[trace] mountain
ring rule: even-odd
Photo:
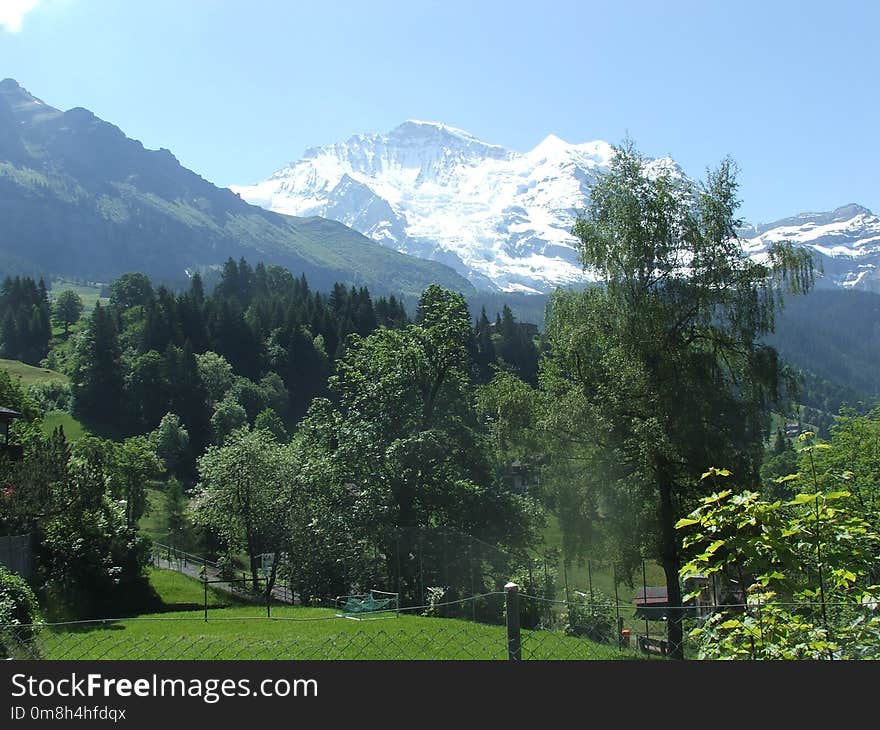
[[[846,288],[880,292],[880,219],[866,208],[856,204],[850,204],[825,213],[805,213],[768,224],[745,227],[738,232],[744,239],[744,248],[751,255],[758,255],[765,252],[771,243],[786,239],[809,248],[813,251],[824,269],[824,282]]]
[[[386,134],[359,134],[343,142],[307,150],[301,159],[284,167],[263,182],[231,188],[248,201],[280,213],[292,215],[318,215],[338,220],[389,248],[449,264],[480,288],[516,292],[550,292],[557,286],[591,281],[579,264],[571,228],[578,214],[588,206],[590,187],[611,162],[613,147],[602,140],[573,145],[551,134],[529,152],[521,153],[479,140],[467,132],[440,123],[409,120]],[[866,209],[852,204],[828,213],[809,213],[765,225],[745,227],[741,232],[747,252],[759,257],[773,241],[786,236],[813,249],[825,268],[825,284],[880,291],[880,220]],[[651,168],[683,174],[671,158],[650,161]]]
[[[810,372],[823,379],[846,387],[867,403],[877,403],[880,399],[880,373],[877,368],[880,357],[880,294],[857,290],[849,291],[836,287],[814,290],[805,296],[790,296],[785,299],[784,307],[777,317],[775,332],[767,338],[787,362],[802,370]]]
[[[495,288],[507,291],[550,291],[558,285],[582,282],[584,278],[569,231],[600,169],[607,167],[613,151],[606,142],[570,145],[551,135],[529,153],[521,154],[479,140],[468,133],[443,124],[409,120],[385,135],[367,134],[353,136],[346,142],[307,150],[302,159],[280,170],[265,181],[249,187],[233,187],[244,199],[281,213],[296,215],[322,215],[345,223],[387,247],[450,264],[481,288]]]
[[[336,281],[367,287],[374,291],[416,295],[432,282],[467,293],[474,289],[466,280],[444,264],[406,256],[381,245],[340,223],[314,216],[300,217],[283,216],[248,204],[228,189],[219,188],[179,164],[170,151],[149,149],[82,107],[61,112],[32,95],[11,78],[0,81],[0,274],[32,271],[107,281],[127,271],[138,270],[157,278],[179,281],[191,270],[221,265],[229,256],[284,265],[319,288],[328,288]]]

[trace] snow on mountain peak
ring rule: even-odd
[[[383,244],[414,255],[443,261],[469,277],[477,286],[515,291],[544,291],[585,280],[570,231],[578,212],[582,210],[598,168],[610,161],[611,147],[602,141],[575,146],[551,134],[530,152],[520,153],[484,141],[463,130],[441,123],[410,119],[385,134],[360,134],[343,142],[310,149],[301,158],[257,185],[231,188],[246,200],[282,213],[304,216],[317,215],[339,220]]]
[[[551,133],[546,136],[531,152],[551,153],[559,151],[566,151],[572,146],[567,142],[554,134]]]
[[[388,136],[402,136],[410,134],[426,135],[424,134],[442,135],[458,137],[468,142],[475,142],[482,145],[490,146],[494,146],[480,140],[470,133],[464,130],[439,122],[409,119],[390,132]]]
[[[409,119],[385,134],[357,134],[342,142],[308,149],[302,157],[256,185],[231,187],[246,200],[281,213],[302,216],[318,215],[342,222],[382,244],[413,255],[447,263],[480,287],[514,291],[548,292],[558,286],[587,282],[591,276],[581,268],[571,230],[578,214],[588,207],[590,188],[612,160],[615,148],[603,140],[572,144],[551,133],[527,153],[511,151],[444,123]],[[806,214],[767,225],[747,227],[740,232],[748,255],[762,256],[773,241],[785,237],[811,247],[824,257],[846,257],[872,269],[844,267],[833,280],[842,286],[853,286],[877,279],[880,272],[864,255],[880,257],[880,220],[866,209],[852,203],[830,213]],[[647,163],[650,174],[686,177],[672,157],[661,157]]]
[[[827,212],[815,212],[803,213],[771,223],[745,227],[739,233],[743,240],[744,249],[752,256],[759,256],[765,253],[774,242],[787,241],[806,247],[817,255],[822,264],[825,281],[847,288],[859,287],[880,291],[880,218],[863,206],[856,204],[849,204]]]

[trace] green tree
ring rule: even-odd
[[[859,512],[873,527],[875,531],[880,532],[880,405],[866,415],[860,415],[851,409],[842,409],[831,430],[831,437],[827,442],[827,448],[800,452],[799,473],[810,476],[815,471],[819,489],[835,489],[842,483],[843,487],[850,492]],[[875,578],[880,582],[880,567]]]
[[[51,335],[50,312],[46,288],[42,278],[38,284],[30,277],[11,279],[7,277],[0,288],[0,355],[10,359],[17,359],[36,365],[47,355],[49,342]]]
[[[168,411],[168,392],[169,383],[165,377],[163,356],[153,349],[131,359],[124,382],[127,406],[126,420],[134,432],[144,432],[155,428],[164,414]]]
[[[274,372],[269,372],[259,382],[260,387],[263,392],[268,407],[272,408],[279,416],[284,417],[287,413],[289,409],[289,394],[280,375]]]
[[[590,209],[573,227],[584,266],[597,274],[603,286],[580,292],[560,292],[553,299],[547,330],[550,352],[541,377],[552,398],[547,423],[565,442],[578,444],[592,465],[582,484],[591,492],[606,491],[593,499],[587,519],[617,525],[617,535],[645,535],[641,545],[627,537],[629,553],[639,550],[663,564],[670,605],[680,606],[680,538],[674,527],[684,505],[696,496],[699,474],[711,463],[723,460],[747,483],[755,482],[760,461],[767,403],[777,398],[781,371],[775,351],[761,341],[772,330],[784,283],[794,292],[811,286],[813,271],[809,257],[784,244],[773,247],[765,264],[747,258],[736,235],[737,186],[733,162],[726,160],[699,185],[648,163],[630,141],[617,148],[609,171],[592,188]],[[668,620],[668,639],[677,657],[682,655],[681,612],[673,607]]]
[[[210,405],[214,405],[222,400],[231,387],[234,380],[234,374],[231,366],[223,356],[211,351],[196,355],[199,374],[207,390]]]
[[[511,372],[500,371],[485,385],[478,388],[476,394],[477,411],[489,434],[493,457],[499,474],[502,478],[512,474],[515,465],[526,474],[538,474],[546,447],[537,423],[541,405],[541,394]]]
[[[81,297],[74,291],[70,289],[66,289],[60,293],[54,304],[53,312],[57,321],[63,324],[65,337],[69,336],[69,327],[78,321],[83,312],[84,306]]]
[[[87,328],[80,336],[76,346],[74,367],[71,382],[74,415],[85,422],[98,428],[112,431],[117,430],[123,421],[124,381],[119,342],[115,322],[109,311],[98,303],[93,311]]]
[[[244,550],[250,558],[253,588],[259,590],[259,567],[255,558],[262,553],[274,553],[276,557],[263,590],[269,596],[277,576],[281,554],[289,551],[293,534],[305,530],[297,521],[297,516],[303,513],[303,492],[299,485],[297,460],[292,449],[279,445],[268,431],[243,428],[232,433],[223,446],[211,446],[198,462],[199,478],[191,506],[194,523],[212,528],[230,550]]]
[[[860,504],[849,491],[814,491],[820,482],[815,473],[783,477],[810,492],[799,492],[790,501],[765,501],[757,492],[720,490],[700,500],[700,506],[676,524],[684,535],[683,550],[688,559],[681,569],[683,579],[699,575],[722,585],[735,582],[741,591],[734,605],[721,605],[691,635],[698,642],[700,658],[782,659],[877,658],[880,633],[880,617],[873,615],[880,598],[880,588],[875,583],[880,536],[859,513]],[[715,486],[719,477],[729,476],[729,471],[712,468],[702,478]],[[827,445],[808,444],[800,449],[806,458]],[[833,485],[826,479],[826,487],[846,487],[846,481],[838,474]]]
[[[150,280],[145,274],[138,272],[130,272],[123,275],[110,284],[110,304],[122,311],[138,306],[145,307],[154,301],[155,296]]]
[[[40,611],[37,599],[33,591],[23,577],[11,571],[4,565],[0,563],[0,628],[0,658],[7,658],[17,642],[30,640],[34,634],[31,625],[40,622]]]
[[[257,415],[254,424],[254,430],[268,430],[280,443],[284,443],[289,440],[289,436],[280,417],[272,408],[266,408]]]
[[[192,451],[199,453],[210,440],[210,409],[207,404],[207,392],[200,377],[196,357],[186,342],[183,348],[169,346],[163,357],[163,368],[165,380],[165,389],[168,394],[167,410],[177,414],[188,432]],[[195,468],[194,460],[187,468]]]
[[[24,456],[21,461],[2,465],[7,492],[0,502],[0,532],[10,527],[17,532],[30,532],[35,536],[35,584],[45,601],[44,605],[50,617],[94,618],[101,615],[118,616],[128,599],[145,587],[143,572],[148,553],[146,540],[126,524],[125,509],[107,488],[114,468],[114,443],[86,436],[72,445],[68,445],[60,428],[46,437],[37,429],[30,430],[24,442]]]
[[[108,483],[111,495],[124,504],[125,525],[132,529],[136,528],[139,519],[145,514],[147,506],[146,492],[147,482],[159,476],[163,471],[163,465],[156,453],[153,445],[146,436],[134,436],[121,443],[113,444],[107,461]]]
[[[165,518],[165,525],[168,535],[170,545],[181,545],[181,539],[188,524],[186,509],[187,502],[182,485],[176,478],[172,477],[168,481],[165,488],[164,496]]]
[[[158,427],[149,437],[156,454],[164,463],[169,472],[176,474],[189,447],[189,433],[183,426],[180,419],[176,414],[169,412],[162,417]]]
[[[230,398],[227,398],[218,404],[211,418],[211,429],[215,444],[223,444],[229,434],[241,427],[247,425],[247,413],[240,405]]]
[[[268,406],[268,400],[266,392],[260,385],[245,377],[239,376],[234,379],[232,386],[227,394],[226,398],[234,401],[244,409],[247,415],[249,423],[252,423],[258,414]]]
[[[528,500],[499,488],[488,456],[489,448],[476,414],[467,345],[471,334],[469,313],[461,295],[430,286],[419,301],[417,322],[399,330],[380,328],[368,337],[351,336],[330,385],[339,401],[336,409],[324,400],[315,400],[297,438],[305,440],[306,462],[329,509],[316,510],[316,533],[329,543],[340,541],[356,548],[348,559],[356,561],[376,548],[388,559],[388,575],[396,574],[394,536],[404,527],[398,549],[403,556],[415,551],[416,530],[442,527],[480,536],[482,540],[522,549],[531,539]],[[421,601],[416,582],[404,564],[400,575],[402,590]]]

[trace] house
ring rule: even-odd
[[[508,464],[503,471],[501,476],[502,480],[513,492],[521,494],[526,492],[532,486],[537,486],[540,482],[538,470],[518,460],[514,460]]]
[[[3,424],[4,439],[0,446],[0,453],[5,455],[12,460],[16,461],[21,459],[24,451],[20,445],[15,445],[10,443],[9,427],[13,419],[20,418],[22,414],[18,412],[8,408],[0,406],[0,424]]]
[[[684,580],[682,587],[682,595],[686,595],[695,591],[699,591],[697,596],[685,602],[685,610],[684,615],[698,618],[711,614],[717,604],[715,584],[703,575],[693,575]],[[670,605],[666,586],[642,586],[637,589],[633,600],[636,618],[650,620],[666,620]]]
[[[666,586],[642,586],[637,591],[633,601],[636,610],[635,614],[637,618],[649,620],[661,620],[666,618],[667,610],[669,606],[668,599],[668,594]]]

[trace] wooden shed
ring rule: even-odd
[[[0,406],[0,424],[2,424],[3,440],[0,444],[0,454],[4,454],[10,459],[17,460],[22,457],[23,451],[21,445],[15,445],[10,442],[10,435],[9,431],[10,425],[13,420],[22,416],[22,414],[6,407]]]

